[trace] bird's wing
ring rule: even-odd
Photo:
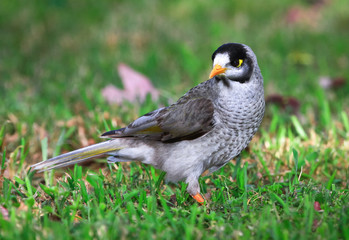
[[[213,116],[214,112],[214,106],[210,99],[200,97],[199,98],[191,99],[177,103],[166,108],[161,108],[145,115],[139,118],[126,127],[121,129],[109,131],[103,134],[102,137],[115,138],[130,137],[139,138],[162,141],[163,142],[174,142],[182,140],[187,140],[194,139],[203,135],[211,130],[214,125],[214,120]]]

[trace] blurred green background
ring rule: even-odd
[[[349,6],[346,1],[283,1],[273,0],[266,3],[262,1],[160,1],[153,0],[143,1],[98,1],[68,0],[26,1],[14,0],[0,2],[0,91],[2,102],[0,109],[0,118],[3,122],[10,112],[31,122],[35,121],[44,122],[46,117],[65,119],[74,114],[74,103],[81,102],[84,96],[91,100],[92,105],[103,109],[108,108],[101,96],[101,89],[110,83],[122,86],[115,67],[118,63],[123,62],[149,77],[157,88],[161,89],[164,96],[175,99],[191,87],[207,79],[211,66],[211,54],[220,44],[228,42],[239,42],[247,44],[255,51],[265,80],[266,94],[276,93],[301,98],[302,105],[316,101],[315,92],[320,91],[318,80],[319,76],[348,77]],[[349,87],[345,86],[341,97],[346,98]],[[337,99],[336,104],[348,99]]]

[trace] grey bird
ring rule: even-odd
[[[228,43],[219,47],[212,55],[213,69],[208,80],[191,89],[175,103],[167,107],[161,108],[144,115],[137,119],[126,127],[104,133],[102,137],[112,139],[70,152],[33,165],[32,169],[43,171],[79,163],[95,157],[108,156],[108,162],[121,162],[136,161],[153,166],[166,172],[166,180],[172,182],[184,181],[188,184],[187,191],[200,205],[205,201],[201,194],[198,179],[206,171],[211,173],[221,168],[245,149],[258,129],[264,116],[265,107],[263,83],[263,79],[254,52],[247,45],[236,43]]]

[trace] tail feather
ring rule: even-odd
[[[78,163],[80,163],[95,157],[102,156],[111,152],[117,151],[121,149],[119,141],[114,140],[110,140],[100,143],[96,144],[83,148],[72,151],[38,163],[31,166],[34,170],[39,170],[39,172],[45,171],[58,168],[64,167]]]

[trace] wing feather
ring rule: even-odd
[[[177,141],[194,139],[203,135],[211,130],[214,125],[214,108],[211,100],[199,97],[194,99],[189,99],[172,105],[166,108],[161,108],[145,115],[139,118],[126,127],[121,129],[109,131],[103,134],[102,137],[114,138],[127,137],[140,138],[145,139],[156,140],[164,142],[175,142]]]

